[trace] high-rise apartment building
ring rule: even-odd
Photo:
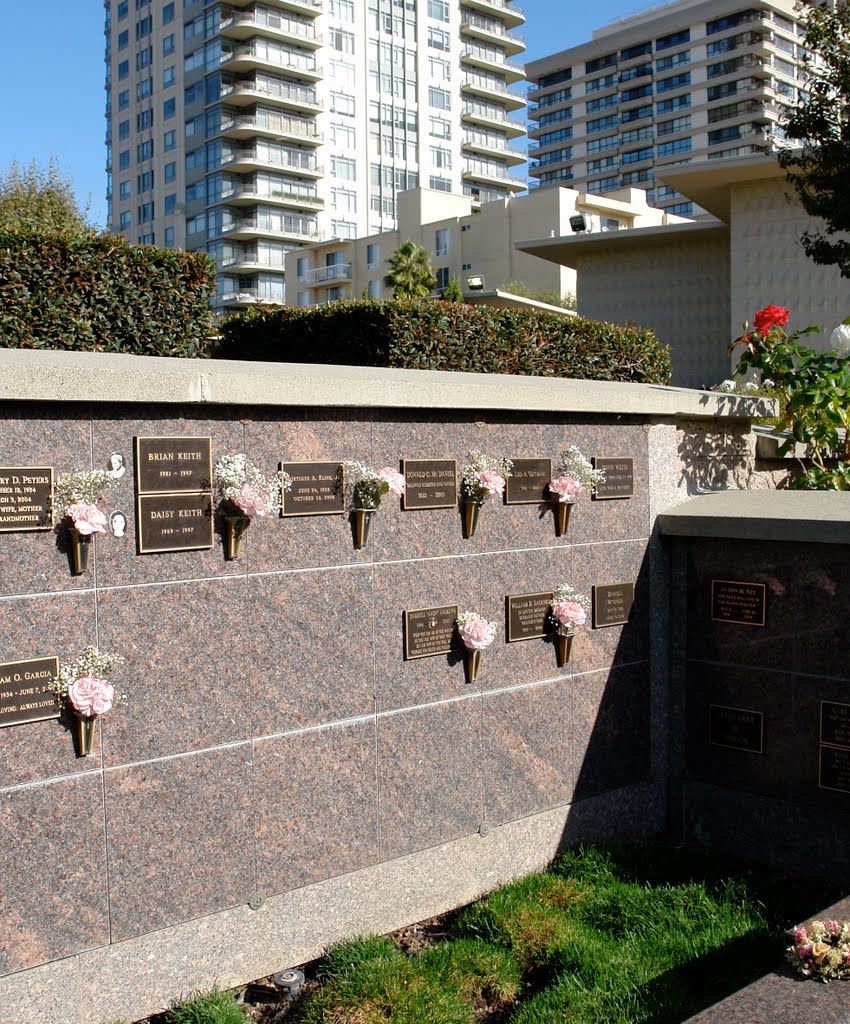
[[[463,193],[481,202],[508,197],[526,186],[513,168],[525,161],[516,140],[526,133],[520,112],[526,104],[512,86],[524,79],[523,67],[514,59],[525,47],[513,31],[525,16],[508,0],[106,0],[107,134],[111,227],[129,240],[210,252],[219,266],[219,304],[231,306],[263,299],[283,301],[285,253],[322,238],[353,238],[396,226],[396,192],[418,186]]]
[[[646,188],[651,203],[677,215],[692,216],[703,211],[657,179],[666,167],[698,160],[719,160],[767,152],[778,135],[784,106],[795,104],[805,84],[801,62],[802,42],[795,0],[676,0],[595,30],[591,41],[527,64],[526,71],[530,83],[529,172],[539,186],[560,182],[583,192],[603,194],[625,187]]]

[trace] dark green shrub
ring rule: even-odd
[[[115,236],[72,236],[0,231],[0,347],[115,352],[145,355],[203,357],[214,327],[208,302],[214,286],[215,266],[206,254],[188,253],[130,244]]]
[[[669,352],[649,330],[533,311],[500,309],[438,301],[416,302],[354,300],[313,308],[255,309],[227,320],[213,355],[218,358],[501,373],[667,384],[670,374]]]

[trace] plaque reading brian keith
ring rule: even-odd
[[[0,467],[0,532],[49,530],[52,525],[53,467]]]
[[[139,494],[156,493],[183,493],[204,491],[211,489],[212,471],[211,438],[207,437],[135,437],[136,479]]]
[[[23,724],[60,717],[60,710],[53,691],[47,688],[58,672],[58,660],[55,656],[0,664],[0,727]]]
[[[404,660],[410,660],[448,654],[452,652],[456,618],[458,614],[458,605],[404,611]]]

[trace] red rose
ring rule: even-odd
[[[790,310],[784,307],[771,305],[755,313],[754,321],[754,330],[764,337],[775,326],[784,326],[787,322],[790,316]]]

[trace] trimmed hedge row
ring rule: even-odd
[[[216,358],[390,367],[549,376],[648,383],[669,383],[670,355],[651,330],[533,311],[500,309],[437,301],[411,302],[358,300],[334,303],[318,308],[255,308],[226,320],[213,354]]]
[[[209,305],[215,282],[215,265],[206,255],[128,244],[123,238],[112,236],[64,236],[3,230],[0,234],[0,347],[116,352],[161,356],[205,356],[214,325]]]

